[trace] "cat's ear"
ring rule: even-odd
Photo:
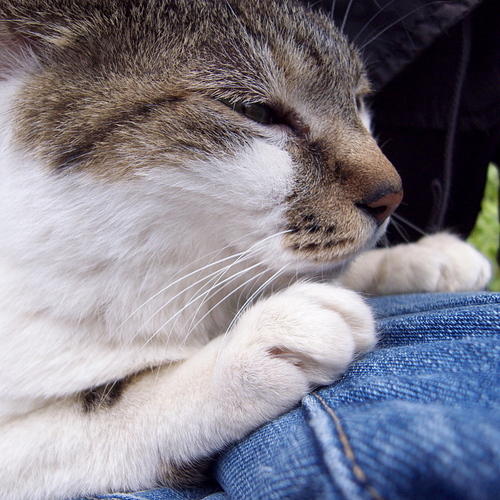
[[[0,19],[0,79],[4,79],[12,75],[15,75],[24,71],[36,64],[37,59],[35,53],[32,49],[32,44],[24,37],[19,34],[13,29],[10,22]]]
[[[0,78],[4,78],[10,75],[25,71],[48,59],[53,51],[61,41],[64,28],[52,18],[50,23],[44,17],[43,13],[34,10],[23,12],[19,4],[10,4],[8,0],[4,2],[0,1]]]

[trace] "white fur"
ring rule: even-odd
[[[364,105],[360,111],[359,114],[361,121],[366,129],[371,132],[372,130],[371,121],[372,123],[372,118],[368,107]]]
[[[90,418],[79,411],[73,401],[59,401],[5,424],[0,445],[0,457],[9,457],[2,461],[0,498],[10,499],[63,498],[70,495],[117,489],[138,489],[154,483],[163,460],[184,460],[206,456],[290,408],[315,385],[329,383],[343,372],[356,353],[374,347],[373,323],[368,308],[354,293],[324,285],[300,284],[261,302],[246,312],[229,337],[218,337],[183,363],[160,369],[142,377],[127,393],[127,403],[120,403],[108,413],[97,413]],[[275,346],[284,352],[282,356],[271,354]],[[26,478],[19,482],[19,471],[26,471]],[[81,477],[86,478],[87,484],[82,484]]]
[[[294,405],[313,385],[331,382],[343,372],[356,353],[372,348],[375,336],[371,314],[360,298],[348,291],[325,285],[303,284],[259,302],[244,313],[227,336],[223,336],[237,308],[238,291],[248,280],[247,296],[267,282],[277,270],[296,263],[296,258],[280,250],[280,233],[284,224],[284,201],[293,179],[292,162],[285,152],[269,142],[256,143],[234,161],[214,161],[212,165],[190,165],[188,169],[150,168],[127,182],[101,182],[84,173],[58,176],[11,141],[10,115],[5,111],[1,118],[2,140],[0,159],[0,273],[2,284],[0,295],[0,499],[57,499],[103,491],[154,486],[165,463],[187,462],[210,454]],[[113,409],[86,415],[77,396],[80,391],[147,369]],[[1,105],[7,110],[15,95],[13,80],[0,82]]]
[[[376,295],[384,295],[416,292],[460,292],[484,290],[491,278],[491,266],[488,260],[474,248],[453,235],[445,233],[439,233],[434,235],[423,237],[417,243],[402,245],[391,248],[370,250],[360,255],[349,267],[343,275],[341,280],[344,285],[354,290]]]
[[[138,489],[154,486],[165,465],[204,458],[295,405],[312,387],[338,379],[356,355],[374,347],[376,338],[371,311],[358,294],[331,284],[297,283],[246,308],[227,335],[242,290],[248,296],[275,277],[278,288],[283,284],[278,271],[285,268],[302,270],[300,261],[280,247],[280,233],[284,226],[285,200],[293,180],[293,162],[279,147],[280,136],[276,134],[276,143],[257,141],[236,159],[178,169],[154,167],[124,182],[100,182],[85,173],[58,176],[11,142],[9,111],[1,115],[0,190],[0,343],[0,500],[50,500],[119,489]],[[435,251],[431,238],[412,248],[411,270],[424,249],[431,258],[428,275],[443,274],[440,253],[445,246],[444,258],[463,278],[462,286],[483,286],[487,269],[473,251],[445,235]],[[84,414],[77,394],[82,390],[144,370],[114,407]],[[0,108],[9,110],[19,82],[0,81]],[[366,289],[365,270],[355,271],[365,257],[361,256],[349,274],[358,278],[354,288]],[[415,291],[414,281],[396,273],[397,291]],[[400,270],[405,268],[406,253],[396,258]],[[380,253],[365,254],[378,266]],[[477,265],[474,269],[461,262],[463,257]]]
[[[193,166],[188,174],[178,170],[150,170],[136,179],[121,183],[99,182],[83,173],[57,177],[43,165],[8,144],[9,122],[6,118],[2,124],[4,141],[0,155],[0,230],[2,237],[0,248],[0,271],[2,278],[0,325],[3,336],[17,323],[16,330],[23,331],[38,355],[45,350],[64,351],[58,342],[67,342],[60,330],[72,332],[71,344],[75,351],[93,342],[115,346],[117,338],[137,357],[138,344],[143,351],[159,349],[155,342],[142,345],[159,329],[156,339],[163,348],[146,365],[157,364],[159,360],[184,358],[194,348],[207,342],[209,333],[201,326],[197,336],[186,337],[182,323],[192,319],[193,309],[186,310],[185,319],[179,318],[174,328],[162,328],[167,320],[187,303],[197,290],[188,287],[203,276],[203,272],[192,274],[197,269],[207,266],[207,275],[233,262],[233,269],[246,268],[248,264],[243,258],[241,264],[228,257],[250,247],[256,255],[251,262],[272,260],[280,239],[271,237],[282,222],[282,213],[277,198],[285,196],[291,176],[291,161],[276,148],[261,144],[259,151],[249,151],[240,164],[220,164]],[[33,356],[16,337],[10,336],[3,343],[1,366],[6,368],[14,363],[24,367]],[[252,182],[246,178],[250,169],[256,175]],[[137,360],[138,369],[145,367],[145,362]],[[187,262],[192,262],[193,266],[178,270]],[[43,337],[31,330],[38,329],[44,332]],[[225,258],[222,265],[210,265]],[[83,383],[88,388],[88,374]],[[51,356],[39,356],[43,361]],[[244,275],[238,284],[249,277]],[[166,352],[165,337],[169,340]],[[164,293],[157,293],[168,285]],[[16,391],[23,390],[16,383]],[[70,394],[76,387],[68,387]],[[170,300],[169,307],[161,308]],[[130,371],[130,366],[119,371]]]

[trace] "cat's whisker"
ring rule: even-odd
[[[202,267],[195,270],[170,283],[157,292],[144,302],[125,318],[111,333],[112,336],[119,331],[123,326],[152,301],[160,295],[164,293],[168,290],[182,281],[202,272],[207,269],[216,265],[218,265],[228,260],[231,260],[244,254],[246,252],[239,252],[241,253],[234,254]],[[193,283],[171,298],[162,307],[164,307],[186,291],[213,277],[218,275],[221,271],[221,268],[203,277]]]
[[[285,265],[277,271],[260,286],[245,302],[242,308],[240,308],[223,335],[216,359],[215,367],[217,366],[220,355],[221,350],[224,343],[229,333],[248,306],[254,301],[256,297],[262,293],[269,285],[275,281],[281,276],[288,266],[289,265]]]
[[[416,225],[406,218],[394,212],[391,216],[391,222],[396,228],[397,222],[400,222],[404,224],[418,233],[423,236],[425,236],[428,234],[422,229]]]
[[[266,240],[262,240],[248,249],[248,254],[244,256],[244,258],[240,257],[232,264],[231,265],[226,267],[217,279],[215,283],[212,288],[215,288],[218,284],[218,280],[224,276],[230,268],[246,260],[254,255],[256,251],[256,248],[253,248],[259,243],[261,243]],[[290,230],[286,230],[281,233],[277,233],[276,235],[290,232]],[[234,276],[238,276],[239,272]],[[201,307],[205,301],[199,306]],[[265,263],[262,263],[258,265],[261,265]]]
[[[199,320],[196,324],[193,324],[197,314],[199,310],[199,307],[193,314],[193,318],[187,332],[184,337],[184,341],[179,345],[182,347],[187,339],[198,325],[203,319]],[[253,275],[249,278],[236,289],[234,289],[234,292],[238,291],[257,279],[264,274],[268,270],[264,270],[256,275]],[[165,343],[165,350],[167,349],[169,341],[173,331],[175,331],[175,326],[180,316],[177,316],[175,323],[171,326],[169,334]],[[232,276],[224,280],[228,282],[220,287],[219,290],[223,288],[239,277],[239,276]],[[254,265],[252,268],[247,268],[243,270],[239,273],[240,276],[249,271],[253,270]],[[204,317],[204,318],[215,309],[218,305],[217,303]],[[223,297],[225,298],[218,303],[220,304],[227,298],[232,294],[230,294]],[[167,325],[162,325],[162,327],[153,335],[157,335],[161,329]],[[209,293],[213,290],[209,290],[202,295]],[[147,341],[150,342],[151,338]],[[190,301],[191,304],[194,301]],[[187,307],[190,304],[186,304]],[[169,320],[167,323],[171,321]]]
[[[183,295],[190,289],[208,280],[208,284],[215,279],[216,280],[236,263],[233,262],[227,266],[212,273],[208,276],[203,278],[192,284],[184,288],[179,292],[164,303],[152,314],[148,318],[141,326],[133,337],[131,343],[137,337],[147,324],[151,322],[157,315],[176,299]],[[180,310],[158,329],[148,341],[152,339],[156,335],[173,319],[174,319],[188,307],[198,300],[202,298],[212,290],[213,290],[213,286],[209,289],[202,292],[203,288],[207,286],[206,282],[195,294],[192,298],[188,300]],[[258,266],[260,264],[255,264],[255,265],[241,272],[245,272]],[[232,278],[231,276],[228,280]]]
[[[355,0],[350,0],[346,9],[340,29],[341,33],[344,33],[344,29],[349,15],[350,10],[354,1]]]
[[[407,243],[410,242],[410,238],[404,227],[395,220],[391,218],[391,224],[400,236],[403,241]],[[387,248],[391,246],[390,242],[387,236],[385,234],[384,236],[381,240],[382,244],[383,247]]]
[[[213,296],[218,292],[223,289],[244,274],[249,272],[262,265],[261,263],[257,263],[240,271],[213,285],[207,290],[195,296],[188,301],[183,309],[185,309],[197,301],[202,299],[202,301],[192,315],[193,317],[191,324],[192,325],[196,316],[205,303]],[[161,327],[159,331],[155,332],[156,336],[166,324]],[[188,330],[192,331],[191,325]],[[176,323],[173,324],[172,328],[174,328]],[[177,321],[179,317],[178,315]]]
[[[153,333],[143,346],[147,345],[150,341],[158,335],[160,331],[166,327],[171,321],[179,317],[184,310],[198,300],[202,299],[206,301],[210,293],[219,288],[223,287],[226,283],[231,282],[243,274],[263,264],[261,261],[252,266],[244,269],[232,275],[218,284],[212,285],[210,289],[198,294],[191,298],[188,302]],[[233,262],[217,272],[212,273],[212,277],[218,280],[234,266],[252,257],[258,251],[258,246],[271,238],[290,232],[290,230],[286,230],[274,234],[260,240],[254,244],[246,251],[241,253],[239,257]],[[194,284],[187,287],[170,299],[164,304],[144,323],[136,334],[133,339],[137,337],[147,323],[170,303],[183,294],[189,289],[195,286]],[[203,278],[196,283],[197,284],[206,280]],[[239,286],[236,290],[240,288]]]
[[[250,282],[257,279],[267,271],[265,270],[260,273],[253,275],[241,285],[233,289],[230,293],[226,295],[203,315],[197,323],[191,327],[185,335],[184,340],[180,345],[181,348],[187,339],[197,326],[211,313],[221,304],[240,289],[245,286]],[[175,319],[177,322],[178,316],[193,303],[195,299],[191,299],[182,309],[178,311],[154,332],[147,341],[143,344],[142,348],[149,344],[169,323]],[[212,292],[209,290],[195,298],[198,299],[206,294]],[[240,272],[241,275],[253,269],[248,268]],[[233,276],[227,279],[233,280],[238,277]]]
[[[223,251],[235,246],[235,244],[248,237],[258,233],[258,230],[248,233],[232,241],[223,247],[215,250],[204,255],[196,259],[191,261],[187,264],[179,269],[172,278],[175,278],[185,270],[192,266],[194,264],[200,261],[204,261],[211,256],[216,256],[220,255]],[[232,258],[234,256],[230,256],[224,258],[217,261],[211,261],[205,266],[199,269],[201,271],[205,269],[206,267],[218,264],[222,261]],[[243,254],[246,250],[235,255]]]
[[[378,10],[366,23],[356,34],[356,36],[350,41],[355,45],[357,40],[358,40],[360,35],[365,31],[378,16],[383,13],[385,8],[386,8],[395,2],[397,0],[391,0],[391,1]]]
[[[261,285],[259,286],[257,290],[250,295],[246,300],[243,306],[239,307],[238,311],[233,318],[226,330],[226,334],[230,331],[243,313],[265,289],[269,285],[274,281],[278,279],[279,275],[283,273],[288,266],[285,265]]]
[[[378,240],[377,245],[378,247],[389,248],[391,245],[389,240],[386,234],[385,234]],[[394,226],[398,232],[399,232],[404,240],[405,236],[400,232],[400,229],[397,225],[397,222]]]
[[[232,14],[234,16],[235,20],[240,26],[243,30],[245,33],[246,29],[246,28],[239,17],[234,10],[234,9],[228,0],[225,0],[225,2],[229,10]]]
[[[208,292],[215,290],[219,288],[219,284],[222,285],[228,281],[228,279],[224,280],[218,284],[218,282],[231,268],[253,256],[256,251],[256,246],[261,243],[267,240],[269,238],[265,238],[251,247],[250,247],[248,251],[248,255],[243,256],[238,258],[235,262],[223,269],[222,269],[220,274],[217,278],[215,283]],[[211,296],[204,293],[205,297],[202,302],[198,307],[194,315],[195,316],[201,307],[202,307]],[[229,282],[233,282],[233,278],[237,278],[243,272],[239,272],[229,278]],[[262,262],[255,265],[250,268],[246,268],[243,273],[260,265],[264,265],[264,263]],[[290,230],[286,230],[284,231],[271,236],[276,236],[290,232]],[[205,283],[204,287],[207,285]]]
[[[257,263],[252,266],[230,276],[220,281],[223,276],[228,272],[229,268],[225,269],[215,281],[208,290],[203,293],[204,297],[193,314],[191,324],[192,325],[196,317],[200,310],[210,299],[210,298],[230,284],[242,275],[253,269],[262,265],[261,263]],[[191,325],[190,327],[187,329],[191,329]]]
[[[358,49],[362,51],[369,45],[379,38],[380,36],[391,28],[420,10],[421,10],[430,6],[433,5],[445,3],[445,0],[441,0],[432,2],[414,9],[406,14],[395,21],[389,24],[372,37],[364,41],[362,45],[358,46]]]
[[[246,286],[253,281],[258,280],[262,276],[269,270],[265,269],[257,274],[253,275],[244,282],[235,288],[231,290],[231,292],[226,295],[221,299],[204,314],[188,331],[185,336],[183,345],[187,339],[196,328],[200,324],[216,309],[224,302],[227,300],[237,292]]]
[[[336,0],[333,0],[332,3],[329,14],[330,19],[333,20],[334,18],[334,14],[336,6]]]
[[[189,273],[178,278],[164,287],[146,300],[131,313],[112,331],[110,335],[114,335],[129,321],[147,305],[156,298],[168,290],[182,281],[202,272],[209,268],[230,260],[236,260],[227,267],[229,268],[241,261],[240,259],[247,255],[251,255],[255,248],[259,245],[274,237],[278,237],[291,231],[285,230],[266,237],[260,240],[245,250],[228,256],[196,269]],[[163,307],[169,303],[187,290],[212,277],[220,273],[220,269],[190,285],[174,297],[169,300]],[[218,255],[226,249],[231,247],[237,242],[256,232],[252,232],[235,240],[222,248],[208,254],[207,256],[214,255]],[[207,257],[200,257],[198,261]],[[183,267],[183,269],[190,267],[190,265]]]

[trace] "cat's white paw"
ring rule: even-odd
[[[245,394],[254,400],[255,410],[266,414],[270,417],[276,416],[294,405],[314,387],[330,383],[339,378],[358,354],[372,349],[376,342],[375,327],[371,311],[358,294],[337,286],[325,284],[298,283],[279,293],[257,303],[244,313],[236,326],[224,351],[224,359],[230,363],[233,383],[243,384],[238,393],[244,398]]]
[[[373,250],[359,256],[352,264],[341,280],[344,285],[355,290],[377,295],[425,292],[457,292],[476,291],[485,289],[491,277],[491,266],[488,260],[471,245],[448,233],[440,233],[421,238],[417,243],[399,245],[391,248]]]
[[[455,236],[445,233],[440,233],[420,239],[417,244],[424,248],[433,250],[438,252],[445,256],[446,261],[442,266],[440,270],[440,275],[437,280],[436,291],[473,291],[482,290],[486,288],[492,276],[492,270],[490,261],[471,245],[461,240]]]

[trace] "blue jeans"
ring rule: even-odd
[[[206,487],[189,490],[156,489],[132,494],[102,495],[98,499],[225,500],[383,499],[500,499],[500,294],[481,293],[477,294],[432,294],[385,297],[371,300],[379,319],[379,329],[382,334],[378,349],[357,361],[339,382],[306,396],[299,407],[270,423],[224,453],[215,463],[212,471],[214,482]]]

